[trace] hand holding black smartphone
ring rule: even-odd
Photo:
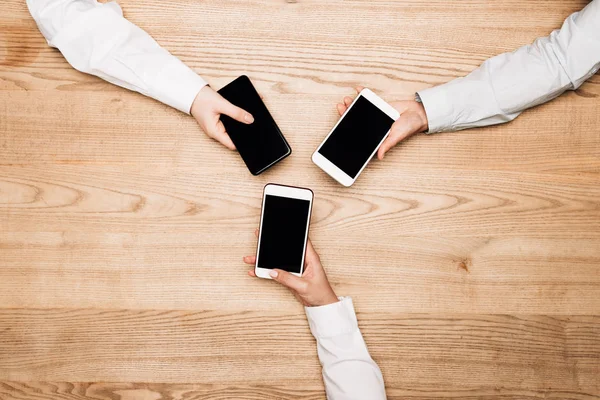
[[[228,101],[252,114],[254,118],[254,123],[248,125],[237,121],[225,115],[221,115],[221,120],[244,162],[253,175],[259,174],[291,154],[291,149],[276,123],[248,77],[244,75],[236,79],[218,91]]]

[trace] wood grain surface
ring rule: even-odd
[[[383,162],[373,161],[352,188],[341,188],[310,162],[310,155],[337,119],[335,103],[361,83],[388,100],[410,98],[414,92],[467,74],[490,56],[512,50],[558,28],[569,14],[587,5],[587,0],[508,1],[274,0],[121,0],[125,15],[218,88],[242,74],[250,75],[292,147],[294,155],[263,175],[252,178],[237,155],[205,137],[193,119],[155,101],[71,69],[58,50],[49,48],[28,12],[24,0],[4,0],[0,11],[0,400],[45,399],[161,400],[165,399],[325,399],[315,345],[301,308],[288,292],[275,284],[248,278],[241,257],[254,251],[262,188],[268,182],[311,187],[316,196],[310,234],[338,295],[353,296],[366,343],[384,373],[389,399],[600,399],[600,76],[594,76],[578,90],[525,113],[511,124],[456,133],[415,136],[392,151]]]

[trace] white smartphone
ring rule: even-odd
[[[255,271],[257,277],[271,279],[269,272],[275,268],[287,271],[297,276],[301,276],[304,268],[304,261],[307,243],[313,199],[313,192],[309,189],[272,184],[267,184],[264,189]]]
[[[398,111],[368,89],[363,89],[312,156],[313,162],[328,174],[344,186],[349,187],[354,183],[390,132],[391,125],[400,117]]]

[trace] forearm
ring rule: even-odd
[[[102,4],[94,0],[27,0],[28,7],[40,30],[51,46],[58,48],[73,67],[80,71],[97,76],[119,86],[136,91],[156,99],[185,113],[189,113],[195,97],[207,83],[188,67],[162,47],[144,31],[125,19],[119,6],[114,2]]]
[[[580,12],[572,15],[567,19],[561,29],[553,32],[550,36],[538,39],[533,44],[525,46],[511,53],[505,53],[487,60],[480,67],[464,78],[460,78],[443,85],[418,92],[427,113],[429,132],[451,131],[506,122],[515,118],[526,109],[548,101],[558,96],[567,90],[575,89],[597,72],[600,66],[600,0],[595,0]]]
[[[377,400],[386,398],[384,381],[379,368],[370,356],[358,326],[351,298],[342,298],[340,302],[320,307],[307,307],[306,312],[312,332],[317,341],[318,355],[323,368],[322,372],[328,400],[337,400],[364,399]]]

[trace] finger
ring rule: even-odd
[[[238,121],[246,124],[250,124],[254,122],[253,116],[249,113],[241,108],[234,105],[227,100],[223,100],[223,102],[220,107],[220,112]]]
[[[259,93],[259,98],[260,96],[261,100],[265,100],[264,99],[263,95]]]
[[[357,92],[358,93],[362,92],[365,88],[362,86],[357,86],[355,89]]]
[[[259,234],[259,229],[256,229],[254,233],[257,238],[258,238]]]
[[[256,256],[252,255],[254,256],[245,256],[243,259],[243,261],[247,264],[251,265],[255,265],[256,261]],[[254,269],[247,271],[249,276],[253,277],[257,277],[256,276]]]
[[[245,256],[243,259],[243,261],[247,264],[251,265],[255,265],[256,261],[256,256]]]
[[[347,107],[351,105],[353,101],[354,100],[350,97],[346,96],[345,98],[344,96],[344,105]]]
[[[392,148],[411,134],[410,127],[405,124],[399,119],[397,122],[395,122],[391,129],[390,135],[386,139],[379,149],[377,153],[379,160],[383,160],[385,154]]]
[[[337,110],[341,117],[345,113],[347,109],[347,107],[345,105],[341,104],[337,104]]]
[[[307,282],[301,278],[294,275],[286,271],[275,269],[270,271],[269,275],[276,281],[290,289],[298,293],[305,293],[307,288]]]
[[[211,132],[207,132],[209,135],[229,149],[234,151],[236,148],[230,137],[228,135],[222,122],[218,121],[215,127]]]

